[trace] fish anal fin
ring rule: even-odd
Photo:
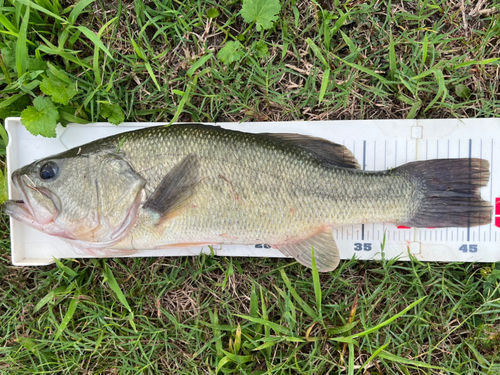
[[[199,158],[194,154],[189,154],[170,170],[165,176],[144,204],[143,209],[152,213],[157,219],[156,225],[160,225],[164,221],[179,215],[182,211],[189,203],[197,184],[202,180],[200,177],[200,165]]]
[[[344,146],[321,138],[306,135],[286,133],[265,133],[266,136],[289,143],[306,150],[320,160],[326,163],[339,167],[357,169],[361,167],[351,151]]]
[[[332,231],[330,227],[328,227],[316,233],[311,236],[293,241],[275,245],[273,247],[277,248],[285,255],[293,257],[300,263],[308,268],[312,268],[312,248],[314,251],[316,265],[319,272],[326,272],[334,270],[340,264],[340,257],[338,248],[332,235]]]

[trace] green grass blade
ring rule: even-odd
[[[26,71],[28,67],[28,51],[26,42],[27,34],[27,30],[29,22],[30,14],[30,7],[28,5],[26,9],[19,32],[19,34],[16,45],[16,65],[18,77],[21,77]]]
[[[330,70],[329,68],[324,71],[322,81],[320,92],[318,100],[318,103],[319,105],[322,101],[325,95],[329,81],[330,75]]]
[[[335,58],[347,65],[358,70],[367,74],[379,80],[381,83],[388,84],[391,82],[389,81],[380,75],[369,69],[358,64],[349,62],[333,54],[331,55],[335,57]]]
[[[314,320],[318,320],[318,314],[303,300],[292,286],[290,281],[283,269],[280,269],[281,274],[282,278],[293,297],[306,313],[308,315]]]
[[[352,338],[356,338],[361,337],[376,331],[389,324],[403,315],[408,311],[420,303],[425,299],[428,297],[426,296],[417,300],[412,303],[402,311],[376,326],[357,334],[354,334],[350,336],[347,337]]]
[[[358,49],[354,43],[345,33],[340,30],[341,35],[344,40],[344,41],[348,47],[350,52],[350,56],[354,56],[357,54],[358,50]]]
[[[27,6],[37,10],[50,16],[64,23],[67,21],[61,17],[60,16],[41,6],[29,0],[16,0],[17,3],[23,4]]]
[[[264,321],[268,321],[268,316],[266,303],[263,292],[262,287],[259,288],[260,291],[261,303],[262,314],[262,318]],[[269,340],[271,336],[270,335],[270,327],[266,325],[263,325],[264,329],[264,334],[265,340]],[[271,355],[271,348],[269,347],[267,348],[266,349],[266,353],[268,357]]]
[[[45,45],[41,45],[37,48],[41,51],[51,55],[58,55],[65,59],[69,61],[71,61],[83,67],[88,69],[92,69],[93,67],[89,64],[81,60],[77,57],[65,51],[60,51],[56,49],[58,48],[51,48]]]
[[[465,67],[472,65],[484,65],[491,64],[495,62],[499,61],[500,58],[488,58],[490,59],[486,59],[478,61],[470,61],[459,64],[453,66],[453,69],[457,69]]]
[[[9,32],[10,30],[11,35],[15,35],[14,36],[18,35],[19,31],[4,15],[0,13],[0,22]]]
[[[191,78],[195,71],[202,66],[210,59],[213,57],[213,54],[211,53],[207,55],[202,57],[195,62],[190,68],[187,72],[187,76]]]
[[[281,333],[285,335],[290,335],[289,329],[278,324],[269,321],[265,319],[258,318],[245,315],[240,315],[236,314],[235,316],[248,320],[254,323],[258,323],[268,327],[275,331],[277,333]]]
[[[333,37],[340,29],[344,24],[346,20],[349,15],[349,13],[343,13],[339,8],[339,12],[341,15],[337,21],[335,22],[334,26],[331,31],[331,37]],[[337,9],[340,7],[336,7]]]
[[[369,365],[371,361],[377,357],[390,343],[390,341],[387,342],[387,343],[383,345],[374,352],[363,364],[358,370],[356,373],[356,375],[360,374],[363,369],[368,365]]]
[[[69,275],[70,280],[78,276],[78,273],[66,266],[58,259],[54,257],[53,258],[53,259],[59,269],[64,272],[68,277]]]
[[[15,94],[5,99],[0,102],[0,109],[5,108],[12,104],[19,99],[25,95],[26,94],[20,93],[19,94]]]
[[[211,320],[211,324],[213,331],[213,337],[216,339],[215,344],[217,356],[222,359],[223,351],[223,347],[221,337],[221,332],[219,328],[219,322],[217,310],[215,307],[213,312],[209,310],[210,320]]]
[[[316,306],[320,320],[324,324],[322,317],[322,293],[318,270],[315,258],[314,249],[312,249],[312,268],[313,282],[316,301]]]
[[[198,75],[195,75],[192,81],[188,81],[187,88],[181,100],[180,101],[175,114],[167,126],[169,126],[174,123],[178,119],[182,112],[185,105],[188,101],[190,99],[190,95],[192,90],[196,86],[198,79]]]
[[[349,354],[348,361],[348,375],[354,375],[354,361],[355,357],[354,344],[352,343],[348,343]]]
[[[105,265],[104,263],[104,269],[103,274],[104,278],[103,282],[107,282],[108,284],[114,292],[119,300],[126,309],[131,313],[132,311],[122,291],[113,274],[111,270],[106,263]]]
[[[390,33],[389,54],[389,66],[390,78],[393,82],[395,78],[396,68],[396,59],[395,46],[392,34],[392,30]]]
[[[131,42],[136,53],[142,60],[146,61],[147,59],[142,50],[132,38],[131,41]]]
[[[67,311],[55,335],[55,340],[59,339],[59,338],[64,331],[71,320],[76,310],[77,306],[79,302],[79,293],[75,293],[75,294],[72,298]]]
[[[226,356],[227,357],[224,357],[219,361],[217,365],[216,371],[215,375],[216,373],[217,375],[222,368],[226,364],[231,362],[231,359]]]
[[[321,49],[309,38],[306,41],[309,46],[313,52],[316,57],[322,62],[326,70],[327,69],[329,68],[329,65],[326,60],[322,53]]]
[[[83,11],[86,7],[95,1],[96,0],[80,0],[74,7],[71,12],[68,18],[69,25],[73,25],[78,17]]]
[[[399,363],[416,367],[420,367],[430,369],[434,369],[442,371],[451,371],[452,373],[456,373],[455,371],[441,367],[432,365],[429,364],[424,362],[412,360],[392,354],[385,351],[380,351],[382,352],[378,353],[379,358],[381,358],[390,361]]]
[[[9,140],[8,135],[3,125],[0,125],[0,136],[3,141],[5,146],[7,146],[9,144]]]
[[[250,316],[254,317],[258,317],[258,297],[256,291],[255,284],[252,284],[252,289],[250,299]]]
[[[158,90],[161,91],[161,88],[157,80],[150,64],[148,61],[145,61],[145,66],[150,76]]]
[[[425,63],[427,59],[428,49],[428,38],[426,33],[422,44],[422,62],[421,67],[422,69],[425,67]]]
[[[78,26],[77,29],[83,33],[94,45],[108,55],[109,58],[113,59],[112,55],[111,54],[107,48],[102,42],[98,36],[92,31],[86,27],[84,26]]]

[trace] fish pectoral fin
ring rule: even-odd
[[[361,167],[351,151],[344,146],[321,138],[306,135],[286,133],[263,133],[268,137],[281,140],[281,141],[289,143],[306,150],[320,160],[325,163],[339,167],[357,169]]]
[[[326,229],[307,238],[292,242],[283,244],[273,245],[285,255],[294,257],[297,261],[308,268],[312,268],[312,248],[314,251],[316,265],[319,272],[326,272],[334,270],[340,264],[340,257],[338,248],[333,238],[331,228],[326,228]]]
[[[166,220],[177,215],[187,205],[194,192],[196,185],[202,180],[200,176],[200,162],[198,156],[194,154],[189,154],[168,172],[151,195],[144,204],[143,209],[151,212],[158,217],[157,221],[154,225],[158,225]]]

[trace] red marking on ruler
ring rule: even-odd
[[[397,226],[398,229],[411,229],[411,227],[403,226]]]
[[[500,215],[500,197],[496,197],[498,198],[495,198],[495,215]]]
[[[500,228],[500,216],[496,216],[495,219],[495,226]]]

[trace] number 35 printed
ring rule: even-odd
[[[370,243],[355,243],[354,246],[354,250],[357,251],[371,251],[372,249],[372,244]]]

